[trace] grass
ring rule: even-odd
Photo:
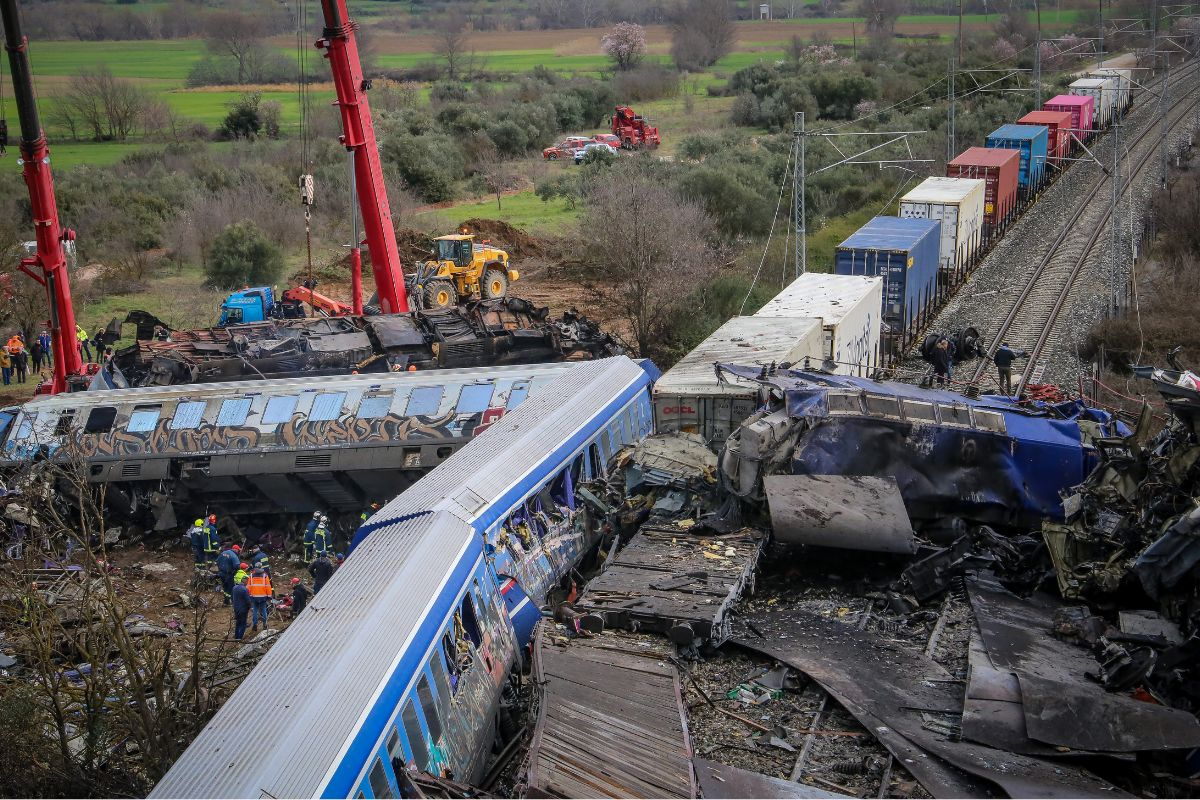
[[[173,327],[188,328],[208,326],[215,323],[223,293],[203,287],[204,273],[197,264],[158,270],[147,283],[147,287],[137,294],[113,295],[89,300],[87,290],[76,289],[76,313],[78,322],[90,332],[116,318],[123,320],[129,311],[136,309],[148,310],[170,323]]]
[[[565,201],[558,199],[545,203],[530,189],[502,197],[499,211],[494,197],[487,200],[471,200],[441,208],[420,212],[417,216],[420,221],[432,227],[448,230],[464,220],[475,217],[501,220],[535,234],[548,234],[559,233],[579,216],[579,210],[570,208]]]

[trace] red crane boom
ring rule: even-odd
[[[386,313],[401,313],[409,310],[404,278],[366,91],[369,85],[364,79],[354,34],[355,24],[350,20],[345,0],[321,0],[325,26],[322,38],[316,43],[330,63],[343,126],[342,143],[353,155],[356,189],[381,312]]]
[[[82,375],[83,365],[76,338],[76,322],[71,298],[63,241],[74,238],[74,231],[61,229],[50,166],[49,151],[36,106],[26,40],[22,33],[16,0],[0,0],[0,8],[21,130],[20,150],[23,173],[30,197],[37,249],[35,256],[22,259],[20,269],[46,288],[50,315],[54,376],[48,392],[57,393],[67,390],[69,379]]]

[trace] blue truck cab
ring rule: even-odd
[[[272,287],[248,288],[231,293],[222,304],[218,327],[264,321],[275,313],[275,301]]]

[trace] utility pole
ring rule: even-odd
[[[796,240],[794,273],[797,278],[806,272],[807,262],[806,231],[806,211],[805,192],[806,188],[805,167],[806,144],[805,139],[805,112],[795,112],[794,123],[794,144],[793,205],[794,223]]]
[[[957,45],[957,63],[962,63],[963,49],[963,4],[962,0],[958,0],[958,22]]]
[[[1098,0],[1099,15],[1098,32],[1098,41],[1099,57],[1098,68],[1102,68],[1104,65],[1105,40],[1104,33],[1103,0]]]
[[[1034,73],[1033,77],[1035,89],[1035,109],[1042,109],[1041,57],[1042,59],[1041,46],[1041,35],[1040,0],[1035,0],[1036,24],[1037,28],[1036,37],[1034,65]]]
[[[955,60],[951,56],[948,66],[948,106],[947,129],[947,150],[946,161],[952,160],[956,154],[956,138],[955,125],[956,109],[955,86]]]
[[[1118,218],[1117,214],[1120,195],[1120,151],[1121,147],[1120,136],[1121,125],[1118,121],[1113,124],[1110,139],[1110,145],[1112,149],[1111,190],[1109,227],[1110,251],[1110,278],[1108,311],[1110,317],[1115,317],[1119,308],[1119,270],[1117,240]]]

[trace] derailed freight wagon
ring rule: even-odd
[[[937,220],[941,222],[941,236],[939,258],[939,284],[942,288],[955,286],[964,279],[982,245],[983,235],[986,182],[982,179],[930,177],[901,198],[898,216],[905,218]]]
[[[715,369],[716,363],[735,363],[747,366],[769,367],[782,365],[820,367],[823,357],[824,328],[821,318],[758,317],[744,316],[729,320],[656,381],[653,391],[655,432],[681,431],[700,434],[707,442],[723,442],[731,432],[757,409],[757,384],[732,381],[719,377]]]
[[[1029,200],[1039,191],[1045,178],[1046,161],[1048,154],[1048,131],[1045,126],[1021,125],[1002,125],[986,138],[986,147],[1015,150],[1020,152],[1020,166],[1018,174],[1018,183],[1023,199]]]
[[[887,357],[897,357],[908,344],[913,341],[927,322],[936,299],[941,223],[936,220],[875,217],[836,248],[834,265],[836,274],[878,276],[884,279],[882,317],[887,329],[881,336],[881,350]]]
[[[71,393],[36,399],[17,409],[1,436],[0,469],[15,470],[39,457],[84,465],[92,483],[105,485],[105,505],[112,515],[158,529],[167,529],[196,508],[219,507],[227,515],[324,511],[358,513],[371,502],[388,499],[443,461],[542,386],[572,368],[569,363],[209,384]]]
[[[849,276],[818,273],[805,273],[794,280],[763,306],[754,316],[773,318],[794,318],[813,317],[821,319],[823,329],[822,364],[829,362],[832,371],[841,374],[871,375],[880,362],[880,344],[882,331],[881,312],[883,297],[883,279],[878,277]]]
[[[947,177],[983,179],[985,183],[984,211],[985,229],[985,239],[989,241],[1001,235],[1015,213],[1018,199],[1018,180],[1020,165],[1020,155],[1019,151],[994,148],[971,147],[947,164]]]
[[[1107,413],[1076,401],[1055,405],[1020,406],[1006,398],[987,396],[974,401],[954,392],[923,389],[907,384],[794,371],[780,372],[759,381],[779,402],[748,420],[730,439],[721,464],[725,485],[744,498],[761,498],[762,478],[768,474],[871,476],[894,479],[914,527],[931,537],[961,528],[962,523],[987,525],[1022,534],[1039,528],[1043,519],[1063,519],[1061,492],[1082,482],[1099,461],[1094,438],[1129,435],[1128,428]],[[752,370],[732,366],[723,368],[752,381],[756,377]]]

